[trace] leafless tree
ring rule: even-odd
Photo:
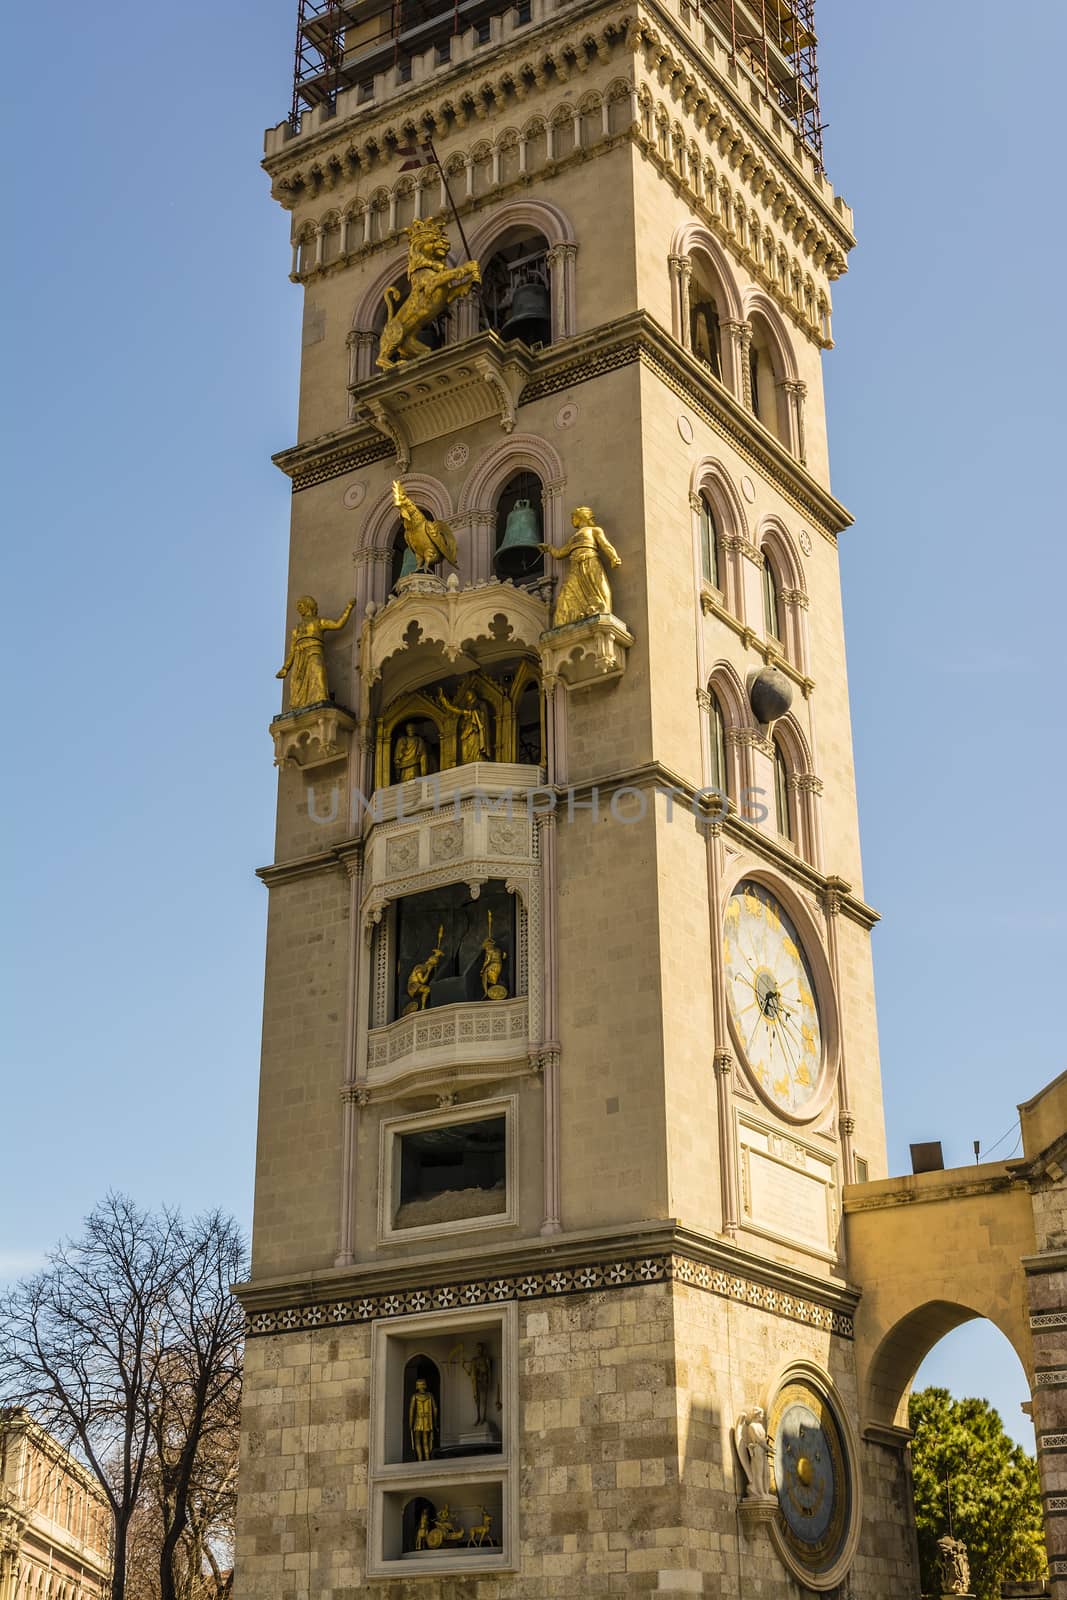
[[[87,1218],[84,1235],[53,1250],[43,1271],[21,1282],[0,1301],[0,1396],[26,1407],[38,1421],[87,1462],[108,1497],[114,1519],[112,1600],[126,1600],[131,1521],[141,1559],[154,1521],[160,1600],[191,1600],[187,1579],[218,1563],[217,1550],[225,1547],[223,1513],[234,1486],[242,1352],[240,1311],[227,1290],[244,1271],[244,1246],[234,1222],[216,1212],[188,1222],[176,1212],[145,1213],[124,1196],[112,1195]],[[158,1521],[146,1511],[155,1502]]]

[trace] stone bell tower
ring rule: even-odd
[[[823,171],[812,0],[517,0],[300,1],[293,115],[266,134],[265,170],[292,223],[292,278],[305,295],[298,441],[275,458],[294,490],[284,706],[272,726],[279,781],[276,860],[260,872],[270,894],[260,1113],[237,1576],[240,1598],[416,1594],[459,1600],[591,1595],[896,1597],[917,1590],[899,1439],[862,1428],[853,1351],[854,1286],[839,1234],[843,1185],[886,1170],[869,941],[875,913],[863,902],[836,545],[851,518],[830,492],[820,362],[831,343],[830,294],[852,244],[851,215]]]

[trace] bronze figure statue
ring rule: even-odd
[[[405,230],[409,245],[407,273],[410,293],[400,305],[400,290],[390,285],[383,293],[389,316],[381,334],[376,364],[385,371],[398,363],[429,354],[432,348],[418,337],[420,331],[439,316],[454,301],[465,296],[481,281],[479,264],[472,259],[452,269],[446,265],[449,248],[449,240],[442,220],[416,218]]]
[[[443,956],[443,925],[439,927],[436,945],[426,960],[415,965],[409,974],[406,985],[409,1001],[403,1010],[402,1015],[408,1015],[418,1010],[425,1009],[428,1000],[433,973]]]
[[[415,723],[407,722],[404,726],[403,732],[396,742],[394,753],[395,780],[400,783],[427,776],[429,768],[428,748],[425,740],[415,732]]]
[[[443,521],[429,519],[417,508],[404,489],[400,480],[394,480],[392,485],[394,502],[400,514],[405,542],[415,558],[417,571],[428,571],[443,559],[454,566],[458,563],[458,554],[454,536],[449,525]]]
[[[488,934],[482,945],[483,957],[480,972],[484,998],[488,1000],[501,1000],[508,997],[507,986],[501,983],[501,976],[506,954],[494,939],[492,929],[492,910],[488,914]]]
[[[408,1427],[411,1446],[418,1460],[429,1460],[432,1452],[438,1417],[437,1402],[429,1389],[425,1377],[416,1379],[408,1410]]]
[[[438,694],[438,702],[445,709],[455,714],[458,719],[458,741],[457,764],[462,765],[491,758],[489,732],[489,717],[486,706],[479,698],[473,684],[465,682],[458,691],[458,703],[452,703],[441,689]]]

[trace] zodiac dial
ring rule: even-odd
[[[748,878],[737,885],[726,907],[723,945],[728,1004],[733,1031],[747,1069],[766,1098],[789,1115],[803,1116],[819,1085],[823,1055],[822,1030],[811,969],[793,923],[769,888]]]
[[[831,1406],[814,1384],[800,1379],[787,1382],[775,1397],[769,1420],[775,1443],[773,1462],[774,1486],[783,1520],[786,1544],[803,1566],[816,1573],[831,1568],[838,1559],[849,1530],[851,1514],[850,1478],[843,1436]]]

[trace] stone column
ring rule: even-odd
[[[356,1148],[359,1107],[367,1103],[366,1085],[358,1083],[357,1017],[364,978],[364,964],[361,958],[364,946],[360,925],[363,849],[362,842],[349,847],[343,858],[349,884],[348,982],[346,1000],[345,1039],[345,1075],[341,1093],[342,1107],[342,1151],[340,1212],[338,1248],[335,1264],[340,1267],[351,1266],[354,1260],[354,1212],[356,1169]]]
[[[722,1233],[732,1239],[738,1230],[731,1086],[733,1063],[727,1024],[726,981],[722,947],[721,904],[722,867],[722,819],[717,818],[704,821],[712,962],[713,1035],[713,1067],[715,1080],[722,1221]]]
[[[550,270],[550,287],[552,314],[552,337],[554,342],[569,336],[575,331],[576,314],[575,265],[577,243],[565,242],[552,247],[547,253],[547,260]]]
[[[720,350],[723,369],[723,382],[738,399],[743,399],[745,381],[742,375],[742,365],[747,369],[747,359],[742,363],[742,331],[748,325],[735,320],[723,319],[720,323]]]
[[[751,378],[750,353],[753,331],[750,324],[746,321],[739,324],[738,349],[738,359],[740,363],[740,374],[741,378],[740,395],[747,410],[753,411],[753,399]]]
[[[804,428],[804,405],[807,389],[806,384],[799,380],[786,380],[782,386],[786,394],[789,423],[789,443],[791,451],[802,464],[806,464],[806,448]]]
[[[850,1183],[855,1182],[855,1168],[853,1142],[855,1119],[850,1108],[844,1028],[844,1021],[839,1008],[838,1023],[839,1030],[837,1099],[839,1140],[841,1152],[843,1182]],[[842,995],[841,966],[837,922],[843,896],[850,891],[851,886],[839,877],[831,876],[826,879],[826,888],[822,897],[831,970],[836,995]]]

